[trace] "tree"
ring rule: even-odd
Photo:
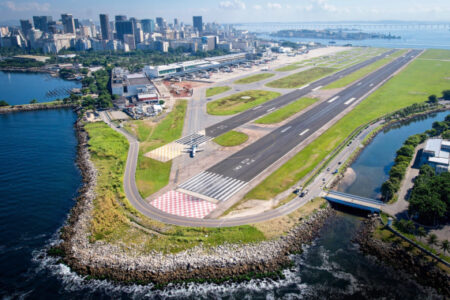
[[[431,246],[433,246],[437,244],[437,236],[434,234],[430,234],[427,239],[427,243]]]
[[[428,103],[429,103],[433,104],[438,103],[438,99],[436,95],[430,95],[428,98]]]
[[[440,247],[443,250],[444,254],[448,252],[450,248],[449,241],[447,240],[445,240],[441,242]]]
[[[443,98],[446,100],[450,100],[450,90],[445,90],[441,93],[443,94]]]
[[[430,165],[426,164],[424,164],[420,169],[419,174],[422,175],[429,177],[431,177],[435,176],[435,170]]]
[[[397,151],[397,155],[401,155],[405,156],[412,157],[415,151],[415,148],[411,145],[404,145]]]
[[[381,189],[382,197],[387,201],[389,201],[394,195],[398,188],[394,181],[390,179],[389,179],[382,184]]]
[[[423,226],[420,226],[417,230],[416,235],[420,238],[422,238],[426,236],[427,234],[427,233]]]
[[[6,101],[2,100],[0,100],[0,107],[5,106],[9,106],[9,105]]]
[[[30,102],[30,104],[34,104],[39,102],[35,99],[32,99]]]

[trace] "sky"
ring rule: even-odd
[[[175,17],[186,23],[192,23],[192,15],[202,15],[204,22],[237,23],[270,22],[335,21],[368,21],[389,20],[450,22],[450,0],[273,0],[269,1],[263,0],[119,0],[10,0],[6,1],[0,0],[0,21],[6,21],[29,18],[35,15],[51,15],[59,20],[61,13],[71,13],[77,18],[98,20],[99,13],[108,13],[111,17],[117,14],[123,14],[140,19],[160,16],[164,18],[170,23]]]

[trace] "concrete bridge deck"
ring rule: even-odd
[[[337,203],[348,206],[355,207],[361,209],[368,210],[372,212],[380,212],[385,204],[381,201],[376,200],[359,196],[349,194],[331,190],[325,193],[324,198],[329,201]]]

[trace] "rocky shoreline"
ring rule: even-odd
[[[79,143],[78,148],[78,164],[83,176],[83,187],[80,189],[76,204],[70,213],[67,223],[61,230],[61,243],[53,248],[52,252],[61,254],[62,259],[73,271],[94,278],[102,278],[127,283],[152,283],[163,285],[173,282],[196,281],[221,281],[229,279],[248,278],[252,276],[276,274],[284,267],[288,266],[291,262],[289,254],[302,251],[302,245],[310,242],[314,239],[327,218],[335,212],[329,207],[318,210],[306,219],[300,220],[298,224],[285,235],[276,239],[253,244],[242,245],[226,244],[211,248],[199,246],[174,254],[166,254],[154,252],[143,255],[129,250],[125,252],[121,246],[100,242],[90,243],[89,238],[89,229],[95,195],[96,178],[97,174],[94,166],[90,159],[87,143],[88,135],[85,131],[81,122],[77,122],[75,126]]]
[[[425,286],[430,286],[446,297],[450,297],[450,275],[442,270],[433,262],[431,262],[422,256],[412,254],[411,251],[407,251],[404,247],[399,244],[383,242],[382,240],[373,237],[374,230],[382,225],[378,217],[372,217],[367,219],[362,223],[354,240],[360,245],[362,251],[367,254],[374,256],[381,261],[399,270],[404,271],[412,276],[416,281]]]
[[[65,108],[73,108],[77,107],[73,104],[63,104],[65,103],[57,104],[42,104],[36,103],[38,104],[29,104],[17,105],[5,107],[0,108],[0,114],[14,113],[19,112],[31,111],[42,110],[56,109]]]

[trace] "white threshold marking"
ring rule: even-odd
[[[347,105],[353,102],[356,98],[354,97],[352,98],[351,98],[344,103],[346,105]]]
[[[303,89],[309,86],[309,84],[305,85],[297,89],[299,90]]]
[[[256,110],[262,107],[262,105],[260,105],[258,106],[253,108],[252,110]]]
[[[327,103],[331,103],[338,99],[340,96],[336,96],[331,99],[327,101],[329,102]]]
[[[372,83],[368,86],[372,87],[374,84]]]
[[[301,136],[305,134],[310,130],[308,129],[305,130],[298,135]]]
[[[312,90],[312,91],[316,91],[320,89],[321,88],[323,87],[321,86],[319,86],[313,89]]]
[[[283,133],[290,129],[292,126],[290,126],[285,128],[280,132]]]
[[[267,112],[270,112],[276,109],[276,107],[275,107],[268,109]]]
[[[359,86],[363,83],[361,82],[360,82],[356,85]]]

